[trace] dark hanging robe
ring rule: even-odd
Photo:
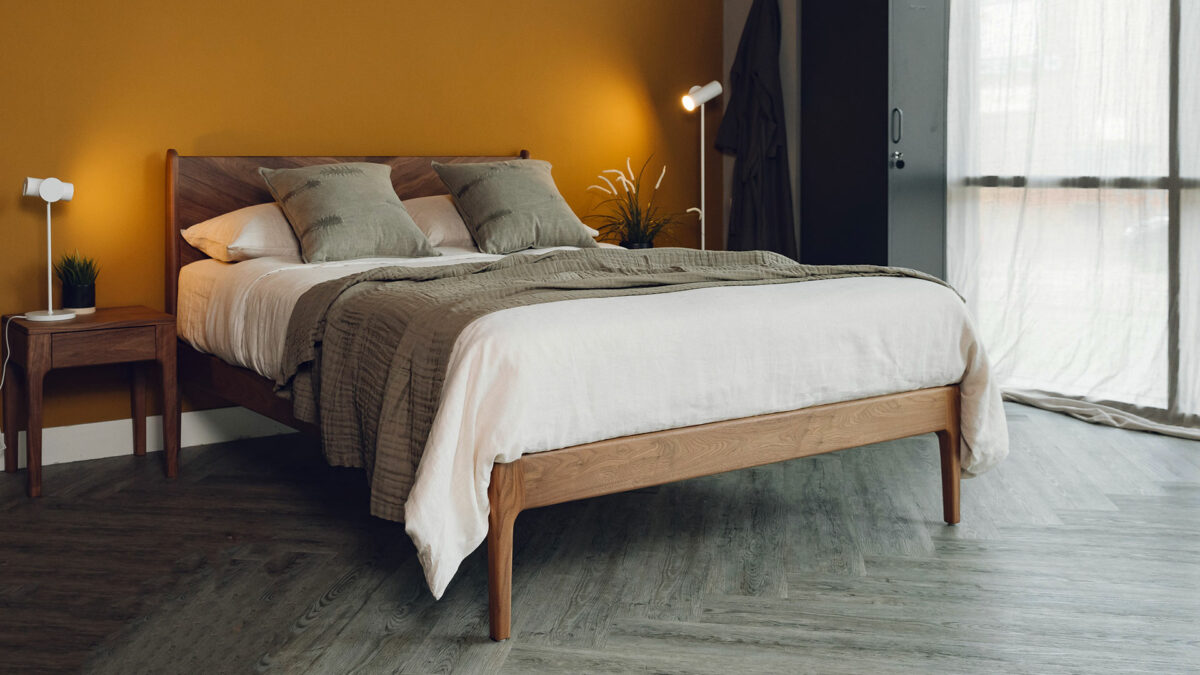
[[[732,250],[766,249],[798,260],[798,248],[795,234],[779,61],[781,30],[780,12],[777,0],[755,0],[742,33],[735,61],[730,74],[731,85],[724,116],[718,131],[716,146],[719,151],[735,156],[732,190],[732,202],[728,227],[728,248]]]

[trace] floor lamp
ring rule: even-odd
[[[70,201],[73,197],[74,185],[55,178],[36,179],[38,178],[25,178],[22,191],[23,196],[42,198],[46,203],[47,265],[47,311],[33,311],[25,313],[24,318],[31,321],[61,321],[75,318],[75,313],[67,310],[53,310],[52,277],[53,269],[51,247],[51,204],[60,201]]]
[[[689,112],[699,107],[700,115],[700,207],[688,209],[688,213],[694,211],[699,214],[700,222],[700,249],[704,251],[706,247],[705,230],[706,213],[705,190],[705,152],[706,148],[705,131],[705,104],[720,95],[723,91],[721,83],[715,80],[703,86],[693,86],[686,95],[682,96],[682,105]]]

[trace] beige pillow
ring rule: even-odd
[[[263,257],[280,257],[301,260],[300,245],[285,216],[276,203],[266,203],[242,208],[210,219],[183,230],[182,235],[189,244],[214,259],[227,262],[234,262]]]
[[[370,257],[422,257],[438,255],[404,208],[391,183],[391,167],[384,164],[357,162],[319,165],[288,169],[258,169],[271,192],[279,203],[300,242],[304,260],[311,263]]]
[[[510,160],[490,163],[455,164],[433,163],[433,167],[450,192],[479,249],[485,253],[505,254],[527,249],[560,246],[595,248],[596,244],[559,192],[551,176],[551,164],[540,160]]]
[[[403,200],[404,206],[416,224],[427,237],[431,245],[464,248],[476,248],[468,228],[449,194]]]

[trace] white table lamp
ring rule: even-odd
[[[693,86],[686,95],[682,96],[682,105],[689,112],[699,107],[700,111],[700,204],[699,208],[689,208],[688,212],[698,212],[700,221],[700,248],[704,251],[706,246],[705,229],[705,104],[718,96],[724,91],[720,82],[715,80],[703,86]]]
[[[42,179],[29,177],[24,180],[22,195],[29,197],[41,197],[46,203],[47,267],[47,311],[33,311],[25,313],[24,318],[31,321],[61,321],[75,318],[75,312],[53,309],[52,278],[53,271],[51,245],[51,205],[58,201],[69,201],[73,198],[74,188],[73,184],[64,182],[54,177]]]

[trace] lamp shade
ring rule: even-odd
[[[60,201],[70,201],[73,197],[74,187],[72,183],[65,182],[53,177],[42,179],[27,177],[23,183],[22,194],[29,197],[40,197],[48,203],[52,203]]]
[[[686,110],[691,111],[719,96],[723,91],[723,87],[719,81],[714,80],[705,85],[692,87],[687,94],[682,97],[682,102],[683,106]]]

